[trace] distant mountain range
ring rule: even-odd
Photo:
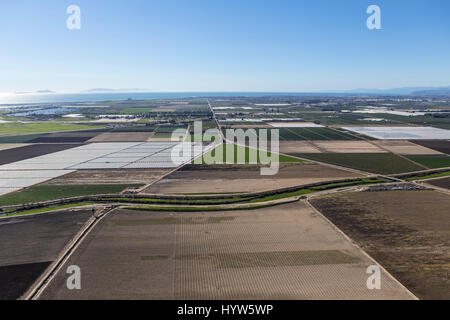
[[[28,91],[21,91],[15,92],[13,93],[17,95],[26,94],[31,94],[36,93],[34,94],[47,93],[55,93],[54,91],[48,90],[44,89],[46,90],[38,90],[34,92]]]
[[[143,92],[148,91],[150,90],[135,88],[118,89],[104,88],[94,88],[92,89],[84,90],[81,92],[88,93],[96,93],[115,92],[121,93],[126,92]]]
[[[450,96],[450,87],[441,87],[443,88],[438,88],[422,90],[415,91],[411,94],[418,95],[422,95],[429,96],[427,95],[440,96]]]
[[[446,87],[406,87],[386,89],[377,89],[361,88],[344,91],[325,91],[322,93],[332,93],[355,94],[361,94],[394,95],[411,95],[434,96],[450,96],[450,86]],[[82,91],[84,93],[111,93],[115,92],[119,93],[132,92],[149,92],[150,90],[134,88],[122,89],[100,88],[91,89]]]
[[[301,95],[305,94],[314,95],[314,94],[321,95],[335,94],[360,95],[403,95],[426,96],[450,96],[450,86],[445,87],[406,87],[386,89],[377,89],[361,88],[349,90],[332,90],[317,92],[286,92],[286,94],[297,94]],[[111,93],[151,93],[152,90],[135,88],[118,89],[104,88],[95,88],[81,91],[78,93],[102,93],[106,94]],[[49,90],[38,90],[33,92],[13,92],[17,95],[28,94],[55,94],[56,92]],[[282,94],[282,92],[272,92],[275,94]],[[266,94],[269,92],[261,92],[261,94]],[[252,93],[257,94],[257,91]],[[236,92],[229,92],[230,94]],[[156,94],[159,92],[153,92]],[[217,94],[218,92],[211,94]]]
[[[356,93],[361,94],[365,93],[370,94],[377,94],[400,95],[426,95],[424,96],[433,95],[446,95],[444,96],[450,95],[450,86],[446,87],[407,87],[387,89],[373,89],[361,88],[350,90],[345,92],[352,93]]]

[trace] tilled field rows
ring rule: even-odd
[[[374,263],[314,211],[304,203],[293,203],[275,207],[244,211],[196,213],[153,212],[118,210],[106,217],[86,239],[63,268],[73,264],[80,266],[82,273],[82,290],[68,290],[65,285],[66,273],[60,272],[44,293],[42,299],[89,299],[94,298],[141,299],[410,299],[411,297],[404,288],[386,274],[382,273],[382,290],[369,290],[366,286],[367,275],[366,267]]]
[[[366,268],[371,262],[325,222],[304,205],[296,203],[263,210],[218,215],[219,222],[212,223],[200,218],[200,214],[195,214],[199,219],[198,223],[181,223],[190,218],[186,214],[178,216],[181,222],[176,224],[176,233],[174,299],[357,299],[404,298],[408,297],[399,286],[385,275],[383,290],[377,292],[366,289]]]

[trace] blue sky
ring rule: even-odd
[[[276,91],[303,92],[352,89],[357,88],[386,88],[410,86],[450,86],[450,0],[391,0],[387,1],[343,0],[288,1],[222,0],[130,0],[126,1],[96,0],[0,0],[0,92],[32,91],[46,89],[62,92],[73,92],[94,88],[140,88],[152,91]],[[66,27],[66,7],[76,3],[81,9],[81,30],[70,31]],[[372,4],[380,5],[382,30],[368,30],[366,26],[366,8]]]

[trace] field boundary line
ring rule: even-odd
[[[67,245],[55,260],[38,279],[23,296],[18,299],[22,300],[38,300],[41,295],[65,264],[87,236],[102,219],[109,213],[117,208],[113,207],[103,212],[98,216],[93,215],[88,220],[83,227]]]
[[[415,295],[405,286],[389,272],[377,261],[364,250],[352,239],[346,234],[330,220],[310,203],[308,199],[305,199],[305,203],[326,222],[335,230],[353,245],[360,252],[371,261],[375,264],[390,278],[396,283],[414,300],[419,300],[419,298]]]
[[[291,129],[287,127],[283,128],[285,129],[294,135],[298,137],[303,139],[305,141],[312,141],[306,137],[301,135],[300,133],[290,130]],[[285,141],[291,141],[287,139],[286,139]],[[281,139],[281,134],[280,137]]]
[[[437,173],[441,173],[450,170],[450,167],[443,167],[439,168],[436,168],[424,170],[414,171],[406,173],[401,173],[388,175],[393,178],[397,178],[401,179],[402,177],[405,179],[418,174],[423,173],[431,173],[429,174]],[[429,179],[425,179],[423,180],[427,180]]]
[[[156,209],[173,208],[196,208],[199,212],[204,211],[217,211],[240,210],[257,209],[265,207],[274,206],[281,204],[289,203],[298,201],[303,195],[297,195],[295,196],[287,197],[285,198],[265,201],[250,203],[240,203],[209,205],[184,205],[150,204],[131,204],[121,205],[120,208],[125,209],[137,210],[141,209],[144,211],[163,211],[161,210],[156,210],[148,209],[148,207],[152,207]],[[194,211],[185,211],[181,210],[180,212],[196,212]],[[212,208],[215,210],[207,210]]]
[[[347,171],[353,173],[360,174],[364,176],[373,176],[375,175],[382,176],[382,175],[365,171],[360,170],[347,167],[345,167],[333,164],[319,161],[305,158],[284,153],[280,152],[278,153],[281,155],[288,156],[294,158],[299,159],[304,161],[330,167],[335,169],[339,169],[343,171]]]
[[[225,140],[225,137],[222,130],[221,126],[217,118],[214,110],[208,98],[206,99],[213,117],[213,118],[215,122],[220,135],[222,139],[222,144]]]
[[[185,136],[183,140],[183,142],[186,142],[186,140],[189,136],[190,138],[190,129],[191,125],[189,123],[186,130]]]
[[[9,214],[3,215],[5,216],[0,215],[0,221],[4,219],[18,218],[25,217],[35,216],[44,214],[57,212],[66,210],[77,209],[77,210],[81,208],[82,209],[86,209],[90,207],[95,207],[101,205],[96,203],[97,204],[84,205],[76,206],[67,208],[51,210],[48,211],[35,213],[18,215],[7,215]]]

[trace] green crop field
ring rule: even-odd
[[[161,126],[156,129],[157,134],[158,133],[171,133],[176,130],[181,129],[185,131],[187,130],[187,127],[183,126]]]
[[[90,125],[84,125],[68,123],[57,122],[53,122],[49,121],[49,122],[20,123],[8,123],[0,124],[0,135],[5,136],[12,135],[27,134],[36,133],[53,132],[64,131],[87,130],[91,129],[100,128],[98,125],[97,127]]]
[[[408,156],[408,158],[431,169],[437,168],[450,167],[450,157],[446,155],[416,155],[412,156]]]
[[[248,147],[234,145],[234,164],[250,164],[250,157],[251,153],[256,152],[256,163],[261,163],[260,154],[264,157],[271,157],[271,154],[272,153],[260,150],[252,149]],[[220,145],[215,149],[210,151],[202,156],[202,164],[208,164],[205,158],[216,158],[216,152],[222,151],[222,158],[217,153],[218,162],[214,164],[226,163],[227,157],[227,149],[224,145]],[[279,160],[274,162],[303,162],[303,160],[283,155],[279,155]],[[244,161],[240,159],[238,161],[238,153],[242,154]],[[201,160],[197,159],[196,162]]]
[[[36,186],[2,196],[0,198],[0,206],[22,204],[52,200],[63,198],[87,195],[117,193],[128,187],[138,187],[143,185],[137,184],[100,184],[98,185],[48,185]]]
[[[390,174],[408,172],[423,170],[423,168],[409,161],[391,153],[321,153],[313,154],[294,154],[293,155],[313,160],[324,162],[341,166],[365,171],[374,173],[385,174]]]

